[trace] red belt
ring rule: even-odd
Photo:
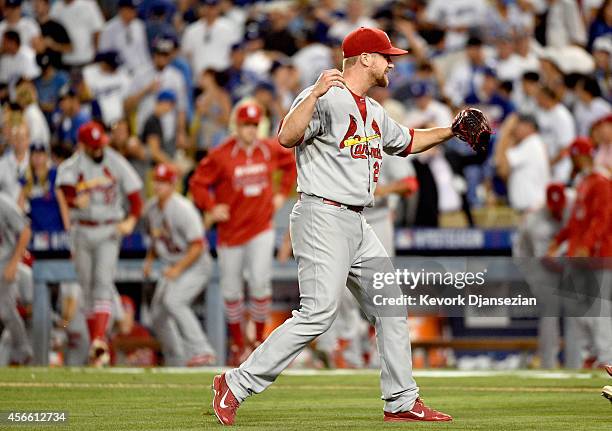
[[[91,220],[78,220],[77,223],[84,226],[96,226],[109,225],[118,223],[118,221],[116,220],[93,221]]]
[[[360,206],[346,205],[329,199],[323,198],[321,198],[322,202],[326,204],[334,206],[348,209],[352,211],[360,213],[364,210],[364,206]],[[300,194],[300,200],[301,198],[301,192]]]

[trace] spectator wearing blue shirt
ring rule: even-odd
[[[27,212],[31,222],[31,227],[34,232],[56,232],[64,230],[64,223],[55,193],[56,168],[52,166],[50,160],[49,147],[43,143],[33,142],[30,146],[30,163],[24,175],[20,178],[21,190],[18,200],[19,206]]]
[[[226,70],[227,78],[227,82],[225,87],[230,94],[232,100],[232,104],[235,104],[242,99],[251,95],[259,80],[258,76],[253,72],[243,68],[246,57],[245,42],[236,44],[231,47],[230,67]]]
[[[34,81],[38,96],[38,100],[42,111],[50,126],[52,115],[58,103],[60,90],[69,82],[69,75],[64,71],[60,71],[56,70],[52,63],[49,55],[45,53],[37,56],[36,60],[42,72],[40,76]]]
[[[82,108],[80,99],[77,91],[73,88],[65,86],[60,93],[59,110],[54,113],[53,122],[55,126],[57,140],[63,144],[67,143],[71,144],[73,148],[77,143],[77,131],[81,125],[91,120],[91,116],[86,110]]]
[[[587,48],[590,52],[592,50],[593,44],[596,39],[604,35],[612,33],[612,0],[605,0],[599,9],[594,20],[589,27],[589,32]]]

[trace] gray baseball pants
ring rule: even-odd
[[[211,346],[191,306],[193,301],[204,289],[210,277],[212,269],[212,257],[206,252],[177,278],[173,280],[162,278],[158,282],[152,302],[152,318],[155,331],[161,343],[166,365],[175,366],[184,366],[190,358],[204,354],[214,354],[214,350]]]
[[[3,278],[2,274],[8,261],[0,261],[0,319],[4,325],[5,329],[9,331],[11,343],[12,359],[18,362],[23,361],[32,356],[32,349],[30,345],[24,322],[16,309],[17,293],[17,281],[10,283],[6,283]]]
[[[294,254],[297,260],[300,295],[300,309],[292,312],[293,316],[276,329],[250,356],[240,367],[227,372],[226,377],[229,386],[238,400],[242,401],[252,394],[261,392],[274,382],[277,377],[310,342],[329,328],[336,317],[343,290],[348,286],[371,323],[375,326],[381,363],[381,382],[382,398],[385,402],[385,411],[394,412],[410,410],[418,396],[418,388],[412,376],[412,362],[406,309],[402,308],[393,315],[374,303],[372,297],[380,292],[373,288],[370,280],[372,272],[390,269],[381,265],[381,261],[387,257],[384,248],[361,214],[346,208],[324,204],[320,198],[302,195],[302,199],[295,204],[289,220]],[[393,284],[386,293],[398,298],[402,293],[398,286]]]
[[[217,250],[220,273],[220,288],[225,301],[236,301],[244,298],[243,286],[246,272],[248,282],[249,294],[250,298],[261,299],[271,296],[271,272],[274,248],[274,229],[269,229],[257,235],[246,243],[239,246],[219,246]]]
[[[83,290],[84,303],[87,309],[93,308],[93,301],[100,300],[112,302],[115,289],[114,280],[120,248],[120,238],[116,231],[116,225],[112,224],[99,226],[81,226],[77,224],[73,229],[72,235],[73,249],[73,255],[78,281]]]

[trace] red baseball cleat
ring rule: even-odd
[[[225,372],[224,374],[215,376],[213,382],[213,396],[212,407],[217,418],[222,425],[233,425],[235,420],[236,412],[240,404],[233,394],[226,381],[225,376]]]
[[[604,367],[607,372],[610,376],[611,378],[612,376],[612,365],[605,365]]]
[[[210,366],[215,364],[217,360],[215,354],[200,354],[202,355],[197,355],[190,358],[186,365],[189,367],[197,367]]]
[[[602,396],[606,398],[611,402],[612,402],[612,386],[604,386],[602,390]]]
[[[407,411],[395,413],[384,412],[384,422],[427,421],[452,421],[452,417],[446,414],[427,407],[420,398],[418,398],[410,411]]]

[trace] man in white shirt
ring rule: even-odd
[[[22,16],[22,9],[21,11],[22,0],[5,0],[4,19],[0,23],[0,42],[4,33],[8,30],[13,30],[19,33],[21,40],[24,45],[31,46],[33,39],[39,37],[41,33],[40,27],[36,21],[30,17]]]
[[[25,78],[31,80],[40,75],[40,69],[36,63],[36,59],[34,51],[29,47],[22,44],[19,34],[16,31],[10,30],[4,33],[2,41],[2,49],[0,57],[0,83],[5,84],[13,83],[17,81],[21,78]]]
[[[104,124],[110,126],[125,117],[124,112],[124,102],[128,95],[130,86],[130,79],[126,71],[119,68],[120,63],[119,59],[119,55],[117,51],[105,51],[99,53],[96,57],[96,63],[86,66],[83,70],[83,78],[88,88],[97,101],[100,107]]]
[[[165,141],[176,140],[176,147],[180,149],[186,147],[186,122],[187,90],[184,78],[180,71],[170,64],[176,49],[176,41],[168,37],[156,39],[153,43],[153,66],[140,71],[132,79],[128,97],[125,101],[125,107],[127,111],[136,109],[137,131],[138,136],[142,133],[146,121],[153,112],[157,96],[160,91],[169,90],[173,92],[176,97],[176,103],[174,109],[162,117],[162,126]]]
[[[475,27],[480,27],[484,24],[484,20],[487,10],[487,2],[484,0],[430,0],[426,8],[425,18],[428,22],[433,24],[446,30],[445,47],[448,50],[457,50],[463,47],[466,41],[468,30]]]
[[[219,71],[227,69],[230,65],[230,57],[231,47],[242,40],[242,33],[236,29],[235,25],[231,20],[219,16],[218,0],[202,0],[199,11],[201,19],[186,27],[181,43],[181,51],[188,59],[192,68],[194,79],[199,76],[204,69],[213,69]]]
[[[306,45],[296,52],[292,57],[292,62],[299,72],[301,85],[302,88],[312,85],[316,80],[322,71],[333,67],[331,48],[317,41],[313,30],[307,31],[306,38]]]
[[[559,101],[554,91],[547,87],[541,87],[536,94],[536,99],[539,109],[536,114],[536,117],[540,134],[546,146],[548,154],[548,158],[552,169],[552,175],[553,181],[566,184],[570,178],[572,167],[570,158],[568,156],[567,151],[570,145],[576,137],[576,131],[574,119],[568,108]]]
[[[574,113],[578,135],[582,136],[586,136],[590,135],[591,128],[593,124],[611,112],[611,108],[609,103],[601,97],[601,91],[598,83],[596,79],[588,76],[584,76],[578,81],[575,92],[577,99],[574,109]]]
[[[457,64],[449,76],[444,88],[444,93],[454,106],[458,106],[462,105],[466,97],[471,93],[480,88],[483,80],[483,73],[488,68],[494,68],[494,64],[486,59],[482,40],[477,37],[471,37],[467,42],[465,52],[466,56],[465,60]]]
[[[117,15],[108,22],[105,27],[100,36],[99,51],[116,51],[120,54],[121,60],[124,66],[132,76],[139,68],[145,68],[150,66],[151,62],[146,34],[145,25],[137,16],[136,4],[134,0],[119,0],[118,5],[119,9]]]
[[[574,0],[548,0],[548,11],[546,17],[546,45],[552,47],[562,47],[570,45],[576,45],[585,46],[587,41],[587,35],[584,23],[579,9],[578,2]]]
[[[537,209],[545,203],[547,185],[550,181],[550,168],[548,162],[546,147],[538,133],[538,126],[536,120],[533,116],[512,114],[502,127],[495,153],[495,163],[499,176],[507,180],[508,194],[510,206],[517,211],[522,212]]]
[[[433,87],[429,82],[420,81],[412,84],[410,88],[410,92],[415,102],[415,107],[407,113],[404,123],[414,128],[420,128],[439,127],[439,125],[446,124],[450,121],[452,122],[453,115],[449,107],[445,104],[437,100],[432,97]]]
[[[338,40],[342,40],[351,32],[361,27],[378,27],[375,21],[370,18],[365,14],[363,2],[362,0],[349,0],[346,5],[346,18],[338,21],[329,28],[328,37]]]
[[[99,35],[103,28],[105,21],[101,11],[97,3],[92,0],[57,0],[53,5],[51,9],[50,16],[63,25],[68,33],[72,44],[73,50],[69,53],[63,54],[63,60],[66,65],[71,66],[82,66],[93,61],[95,54]]]

